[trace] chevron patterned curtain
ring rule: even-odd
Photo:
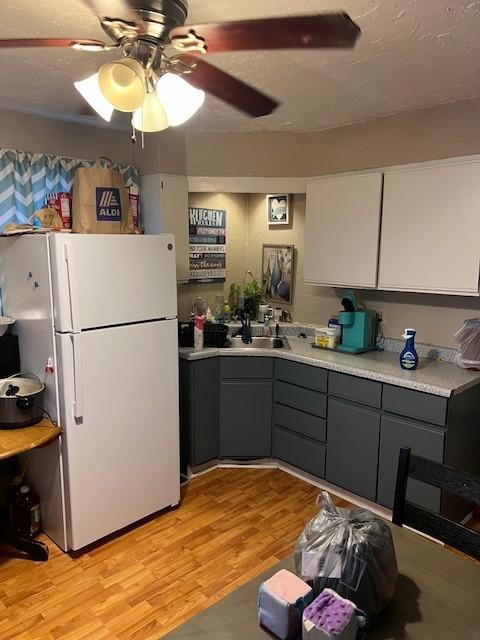
[[[45,203],[45,194],[58,191],[71,192],[73,185],[73,177],[77,168],[94,166],[96,162],[7,149],[0,149],[0,232],[6,223],[34,223],[34,212],[43,207]],[[113,168],[119,170],[123,176],[127,186],[139,186],[138,170],[130,165],[113,164]]]

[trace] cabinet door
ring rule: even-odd
[[[391,416],[384,414],[381,421],[381,430],[379,460],[378,489],[378,502],[387,507],[392,508],[393,506],[399,451],[400,447],[410,447],[413,453],[438,462],[443,462],[444,440],[445,436],[443,430],[414,423],[405,418]],[[419,505],[432,510],[438,513],[440,506],[440,491],[441,490],[409,478],[407,490],[407,499]]]
[[[370,288],[376,287],[382,182],[382,173],[369,173],[319,179],[307,183],[304,276],[305,282],[316,284]]]
[[[187,464],[198,465],[218,457],[218,407],[219,391],[218,358],[213,358],[192,362],[180,361],[180,409],[182,468],[183,473]]]
[[[175,237],[177,268],[177,282],[188,282],[189,276],[189,237],[188,214],[188,191],[187,178],[183,176],[160,174],[152,174],[141,177],[141,218],[146,234],[172,233]]]
[[[328,407],[326,480],[367,498],[375,502],[376,496],[379,432],[380,432],[380,415],[372,410],[338,400],[330,398]]]
[[[223,380],[220,386],[220,405],[219,456],[234,458],[252,458],[269,457],[271,453],[271,423],[272,401],[272,380]]]
[[[433,165],[429,164],[385,172],[379,274],[379,288],[384,289],[466,295],[478,295],[480,249],[479,245],[480,229],[480,160]]]

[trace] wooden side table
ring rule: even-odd
[[[47,444],[59,436],[61,432],[61,428],[54,425],[49,419],[43,419],[42,421],[32,426],[18,429],[0,429],[0,461],[4,460],[24,452]],[[0,524],[0,541],[5,543],[14,548],[26,553],[34,560],[46,561],[48,558],[48,548],[44,543],[19,536],[9,525]]]

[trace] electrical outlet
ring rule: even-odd
[[[382,324],[382,326],[385,326],[387,323],[387,317],[385,309],[377,309],[376,311],[378,316],[379,322],[383,323]]]

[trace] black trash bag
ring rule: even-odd
[[[333,589],[340,595],[352,601],[366,614],[368,626],[375,619],[393,596],[398,573],[395,552],[390,528],[385,522],[366,509],[357,508],[353,510],[335,507],[328,493],[323,491],[319,498],[323,503],[323,509],[306,525],[295,546],[295,565],[297,575],[307,582],[317,595],[326,587]]]

